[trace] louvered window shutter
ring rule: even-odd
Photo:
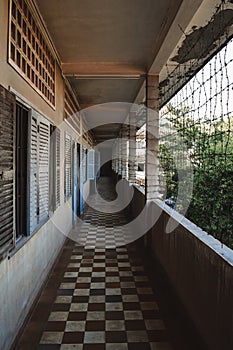
[[[99,151],[95,151],[95,174],[96,178],[99,178],[100,176],[100,153]]]
[[[79,165],[80,180],[79,184],[80,188],[80,212],[81,216],[83,213],[83,211],[84,207],[83,209],[84,204],[83,197],[83,185],[84,181],[83,174],[83,147],[84,146],[80,145],[80,167]]]
[[[39,223],[47,218],[48,218],[49,212],[49,163],[50,141],[50,123],[44,118],[39,118],[39,124],[38,122],[39,130],[39,148],[38,146],[39,153],[39,163],[38,161],[39,169],[38,177],[39,191],[39,219]]]
[[[32,233],[37,225],[38,221],[38,195],[37,191],[38,184],[37,173],[37,169],[38,163],[37,165],[38,155],[38,129],[37,118],[31,115],[30,120],[29,126],[30,144],[29,155],[30,153],[30,188],[30,197],[29,220],[29,229],[30,233]]]
[[[50,123],[44,118],[32,111],[29,125],[30,129],[30,147],[29,151],[30,155],[30,201],[29,228],[31,233],[35,230],[36,226],[44,220],[48,218],[49,214],[49,168],[50,134]]]
[[[60,205],[60,131],[57,127],[56,130],[56,202],[55,206],[57,209]]]
[[[5,257],[5,255],[15,246],[14,225],[14,156],[15,122],[15,97],[1,86],[0,87],[0,259]]]
[[[67,134],[65,136],[65,195],[66,201],[71,195],[71,158],[72,154],[71,143],[71,136]]]
[[[83,146],[82,149],[82,180],[84,184],[86,180],[86,163],[87,161],[86,150]]]
[[[87,177],[89,179],[94,179],[95,177],[95,151],[93,150],[88,150],[87,156],[87,160],[88,164],[87,171],[88,172]]]

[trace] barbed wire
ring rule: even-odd
[[[162,108],[176,93],[180,89],[184,86],[189,79],[195,75],[198,70],[202,68],[205,64],[233,35],[233,4],[228,1],[222,0],[215,8],[211,17],[203,27],[193,27],[190,32],[186,32],[181,28],[181,30],[184,35],[184,39],[175,56],[166,63],[166,73],[164,79],[160,83],[160,94],[159,103]]]
[[[233,185],[233,40],[230,36],[230,31],[224,20],[223,9],[225,5],[224,0],[217,9],[215,14],[209,23],[212,23],[218,13],[217,29],[212,27],[217,52],[177,93],[160,109],[161,123],[160,159],[161,169],[161,186],[166,186],[167,196],[176,199],[178,184],[176,164],[174,160],[175,157],[180,159],[179,165],[186,172],[188,165],[187,158],[189,158],[194,171],[194,188],[192,200],[186,215],[189,219],[226,244],[233,248],[233,195],[232,191]],[[183,73],[189,64],[189,72],[193,72],[196,65],[196,60],[190,60],[185,69],[179,65],[169,74],[173,77],[167,79],[171,81],[180,69]],[[185,144],[176,146],[176,134],[182,137]],[[195,45],[189,45],[187,55],[191,55],[190,50],[195,49]],[[170,88],[166,86],[165,93]],[[216,33],[220,35],[216,40]],[[174,84],[171,88],[175,92]],[[223,35],[225,42],[223,47]]]

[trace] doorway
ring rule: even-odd
[[[73,150],[72,154],[73,162],[72,160],[73,168],[73,172],[72,170],[73,178],[73,182],[72,180],[73,185],[72,192],[72,222],[73,226],[75,226],[77,221],[77,218],[80,214],[80,145],[75,142],[73,142]]]

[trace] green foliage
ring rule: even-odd
[[[175,109],[171,106],[168,106],[170,113],[169,120],[177,132],[182,138],[187,147],[194,172],[193,195],[186,216],[192,221],[219,240],[233,249],[233,149],[233,118],[229,117],[227,121],[219,121],[203,120],[202,124],[199,120],[189,118],[189,112],[188,108]],[[172,152],[166,143],[160,145],[160,161],[166,177],[167,197],[173,195],[176,199],[178,190],[179,182],[176,166]]]

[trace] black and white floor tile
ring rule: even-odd
[[[172,350],[168,331],[165,326],[162,313],[158,302],[158,298],[143,264],[143,259],[135,244],[126,245],[131,233],[124,231],[124,224],[128,222],[127,215],[123,212],[108,214],[88,208],[83,223],[78,242],[67,241],[57,265],[45,289],[19,342],[18,350],[137,350]],[[114,192],[110,187],[101,185],[108,200],[114,199]]]

